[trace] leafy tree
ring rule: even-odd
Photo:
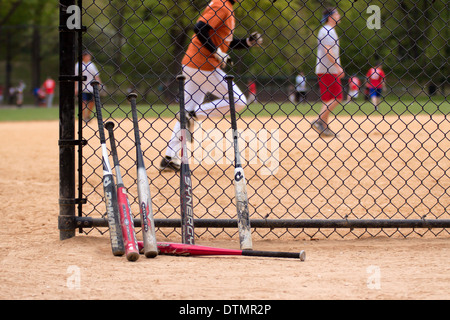
[[[29,89],[38,88],[43,80],[42,73],[42,63],[45,62],[54,66],[55,64],[48,61],[54,61],[58,55],[56,38],[57,34],[57,22],[54,17],[58,15],[58,7],[51,3],[45,0],[16,0],[12,1],[2,2],[2,6],[0,6],[0,40],[4,45],[0,47],[0,60],[4,61],[5,65],[5,87],[8,88],[14,84],[12,78],[24,80],[27,84]],[[57,75],[57,69],[54,67],[53,75]],[[22,66],[16,69],[20,65],[24,65],[24,61],[29,67]],[[5,94],[8,95],[7,89]]]

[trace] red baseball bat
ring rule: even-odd
[[[306,257],[304,249],[298,252],[288,252],[266,251],[247,250],[229,249],[187,244],[163,242],[159,242],[157,243],[159,254],[163,255],[186,256],[197,256],[220,255],[248,256],[282,258],[290,258],[299,259],[304,262]],[[143,246],[142,241],[138,241],[139,250],[142,250]]]
[[[114,123],[109,121],[104,125],[109,134],[111,149],[116,176],[117,184],[117,198],[119,209],[120,219],[125,249],[126,258],[130,261],[135,261],[139,259],[139,254],[136,236],[133,222],[133,218],[126,188],[125,187],[122,178],[114,134]]]

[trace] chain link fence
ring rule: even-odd
[[[130,91],[138,94],[139,126],[153,201],[153,208],[160,236],[179,236],[179,173],[159,170],[162,159],[169,153],[177,163],[176,151],[169,151],[179,109],[176,76],[182,72],[182,61],[187,52],[191,69],[192,55],[188,49],[194,35],[201,42],[200,21],[211,25],[210,38],[214,46],[220,31],[214,30],[219,14],[218,4],[234,15],[234,25],[226,18],[221,22],[232,30],[234,42],[227,42],[230,60],[221,72],[232,74],[246,104],[237,115],[241,150],[247,183],[253,234],[261,237],[314,238],[410,235],[448,235],[450,198],[449,162],[449,103],[447,94],[449,81],[449,10],[447,1],[349,1],[313,1],[225,0],[130,0],[95,0],[82,3],[82,50],[89,50],[103,86],[102,95],[104,121],[115,121],[115,133],[124,182],[129,191],[132,210],[137,218],[136,159],[130,109],[126,96]],[[233,153],[230,121],[225,111],[217,117],[220,104],[226,99],[204,82],[200,87],[205,98],[190,110],[197,110],[190,152],[197,237],[237,237],[233,179]],[[78,148],[78,198],[86,200],[78,205],[78,216],[93,220],[81,230],[86,233],[105,232],[101,153],[96,121],[83,120],[83,111],[88,105],[79,102],[79,140],[86,140],[85,145]],[[263,42],[254,46],[250,35],[255,32],[262,34]],[[215,12],[210,17],[205,9],[209,7]],[[201,117],[212,104],[209,116]]]

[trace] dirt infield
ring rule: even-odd
[[[445,211],[450,199],[446,191],[450,185],[445,173],[450,164],[446,151],[445,126],[450,123],[443,115],[405,115],[401,117],[361,116],[346,117],[341,116],[330,124],[339,135],[336,139],[320,139],[310,125],[311,119],[300,117],[248,118],[237,121],[242,135],[240,143],[251,204],[250,213],[253,218],[312,219],[350,219],[354,218],[379,219],[420,219],[426,216],[429,220],[449,214]],[[196,126],[191,162],[193,185],[196,193],[195,214],[203,218],[230,218],[234,211],[230,207],[234,191],[230,178],[233,174],[233,152],[229,120],[212,121],[208,119]],[[153,199],[160,213],[170,217],[179,198],[176,193],[179,182],[178,176],[168,173],[161,175],[157,168],[159,164],[161,151],[166,149],[173,124],[159,119],[140,123],[140,130],[144,132],[142,146],[145,152]],[[120,143],[121,166],[126,169],[124,175],[125,185],[130,187],[130,194],[136,195],[134,169],[134,144],[131,121],[125,120],[116,125],[116,138]],[[92,148],[86,147],[83,152],[85,158],[97,160],[83,169],[84,176],[89,176],[89,182],[84,185],[85,194],[90,194],[87,210],[95,210],[90,204],[102,204],[101,194],[92,191],[101,184],[100,152],[96,136]],[[87,138],[93,136],[97,127],[95,123],[84,133]],[[91,156],[96,151],[96,158]],[[97,168],[93,175],[92,168]],[[135,206],[133,212],[139,209]]]
[[[58,122],[44,122],[0,123],[0,211],[3,219],[0,228],[0,299],[195,299],[272,299],[276,300],[307,299],[450,299],[450,239],[446,231],[438,237],[412,237],[407,239],[382,237],[353,240],[333,240],[283,239],[255,240],[254,247],[260,250],[294,251],[305,250],[307,257],[305,262],[282,259],[270,259],[243,257],[209,257],[197,258],[160,256],[155,259],[140,258],[136,263],[127,262],[125,257],[112,257],[108,236],[80,236],[60,242],[57,226],[59,187],[59,173]],[[238,248],[237,240],[216,239],[199,239],[198,244],[232,248]],[[449,181],[442,181],[444,189],[448,187]],[[436,193],[443,193],[442,189],[435,189]],[[386,123],[387,133],[391,127]],[[374,137],[379,134],[373,129]]]

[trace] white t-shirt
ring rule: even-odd
[[[89,84],[95,79],[95,77],[99,75],[99,71],[95,65],[91,60],[88,64],[83,63],[82,66],[82,75],[87,77],[86,81],[83,81],[82,88],[82,92],[91,93],[93,93],[92,88],[93,87]],[[75,74],[77,77],[78,73],[78,61],[75,66]]]
[[[306,79],[305,77],[301,75],[297,75],[296,80],[296,91],[297,91],[301,92],[306,91]]]
[[[340,52],[338,36],[334,28],[325,24],[320,30],[318,34],[318,44],[316,65],[315,74],[324,74],[328,73],[333,74],[337,74],[338,72],[336,65],[329,60],[326,56],[328,53],[337,59],[337,63],[340,67]],[[331,47],[329,51],[324,46],[329,46]]]

